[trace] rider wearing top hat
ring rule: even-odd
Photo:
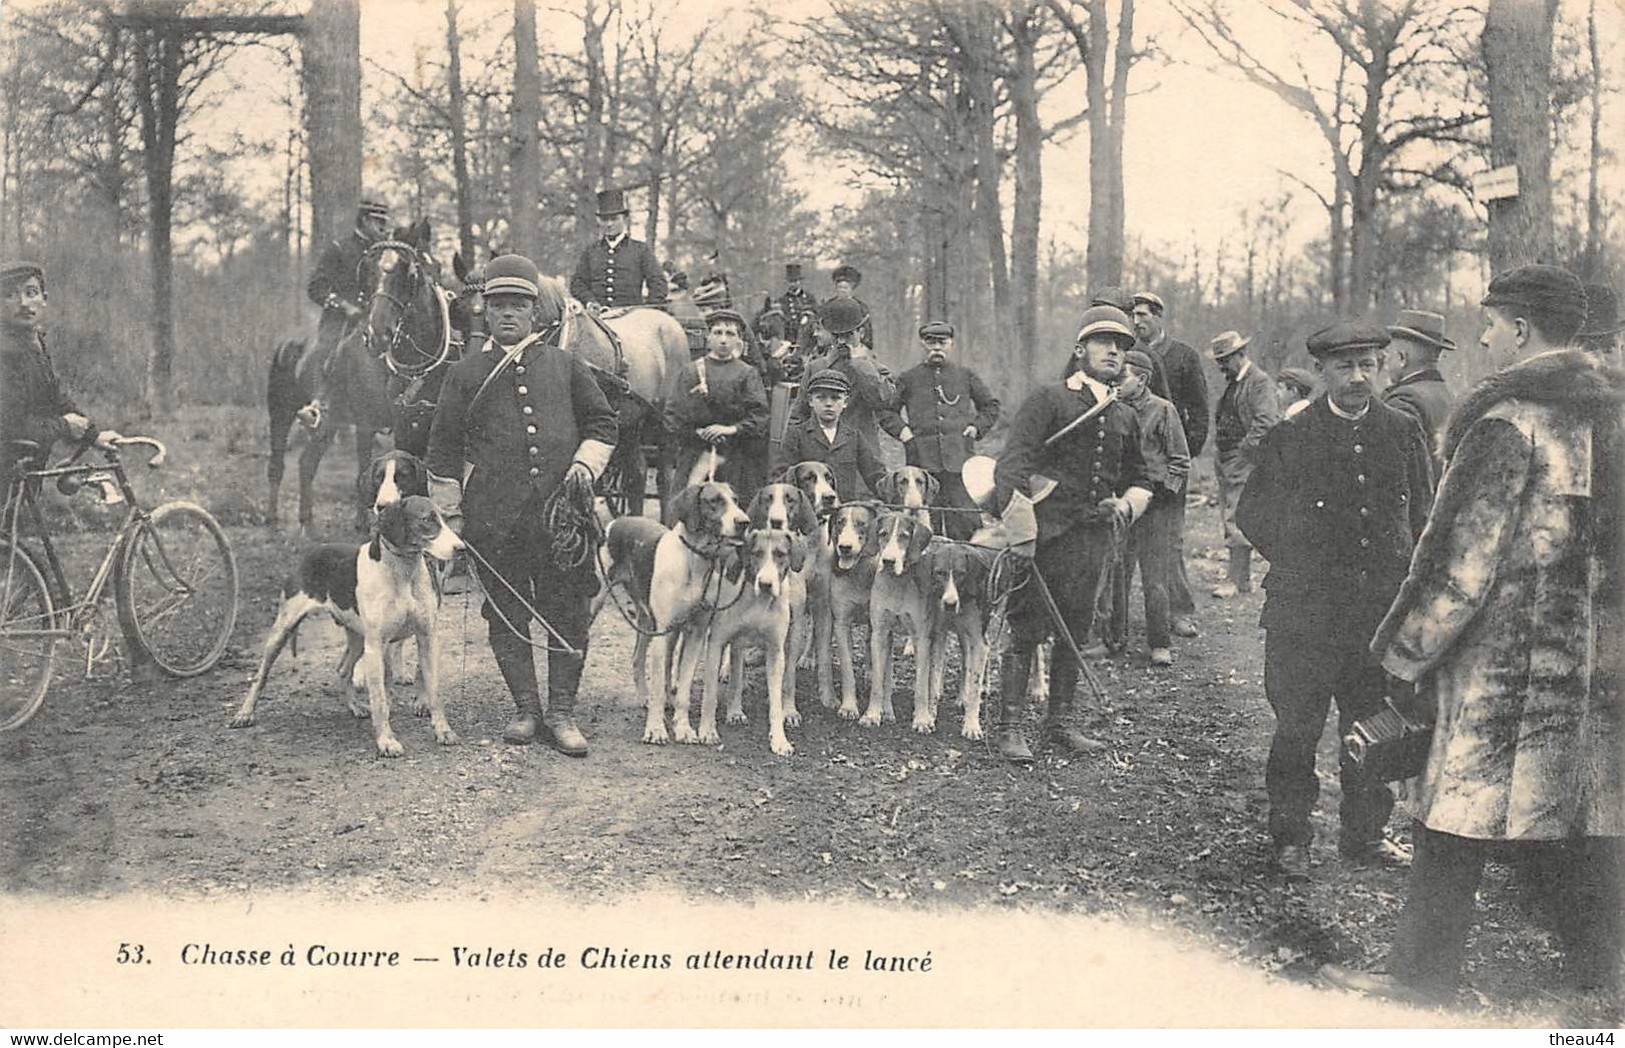
[[[812,293],[805,288],[802,283],[803,278],[802,267],[799,263],[788,263],[785,268],[786,287],[780,296],[777,303],[783,315],[787,336],[793,338],[805,316],[810,314],[817,315],[817,303]]]
[[[307,285],[308,298],[323,309],[316,340],[317,359],[324,359],[349,327],[362,316],[365,290],[362,286],[361,263],[369,247],[388,234],[389,206],[378,197],[366,196],[359,201],[355,227],[347,237],[328,243]]]
[[[628,213],[623,190],[606,188],[597,194],[597,214],[600,236],[583,250],[569,284],[571,295],[593,309],[611,308],[665,302],[668,292],[667,279],[649,245],[631,238],[628,232]]]

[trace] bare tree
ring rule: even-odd
[[[512,239],[516,250],[534,259],[540,256],[542,231],[538,213],[542,189],[540,150],[538,131],[541,86],[538,66],[535,0],[514,0],[514,32],[515,66],[510,155],[511,179],[510,214],[513,225]]]
[[[1516,165],[1519,176],[1518,196],[1489,202],[1489,255],[1492,273],[1524,263],[1552,259],[1554,247],[1551,189],[1551,86],[1552,38],[1558,0],[1489,0],[1481,42],[1487,76],[1491,129],[1491,162],[1493,166]]]

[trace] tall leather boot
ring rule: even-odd
[[[1230,580],[1238,593],[1250,593],[1252,589],[1250,573],[1250,564],[1253,550],[1247,546],[1237,546],[1229,548],[1229,572]]]
[[[1013,763],[1026,765],[1033,762],[1034,756],[1020,729],[1019,724],[1030,680],[1033,652],[1029,650],[1024,652],[1011,651],[1004,655],[1001,666],[1001,682],[999,722],[994,737],[994,745],[1001,757]]]
[[[556,750],[570,757],[585,757],[588,753],[588,743],[573,719],[580,679],[583,671],[585,655],[554,650],[549,652],[548,689],[549,695],[547,709],[542,719],[543,739]]]
[[[1062,653],[1061,646],[1057,644],[1057,650],[1052,662],[1048,710],[1043,725],[1043,736],[1046,742],[1073,753],[1089,753],[1103,751],[1107,746],[1098,740],[1090,738],[1068,723],[1073,709],[1076,686],[1080,670],[1070,652]]]
[[[517,716],[504,730],[503,737],[506,742],[517,745],[529,745],[534,738],[542,716],[539,701],[533,651],[526,639],[514,636],[502,623],[493,623],[490,632],[490,643],[495,659],[517,709]]]

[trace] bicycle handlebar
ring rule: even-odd
[[[139,446],[149,446],[157,452],[149,459],[147,464],[149,468],[159,468],[167,458],[167,447],[156,438],[144,436],[126,437],[120,436],[111,441],[116,447]]]

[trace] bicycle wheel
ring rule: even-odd
[[[229,542],[215,519],[196,504],[172,501],[158,507],[125,541],[116,573],[118,618],[128,640],[167,674],[177,677],[195,676],[212,668],[224,652],[235,623],[238,607],[238,574]]]
[[[25,724],[41,707],[51,679],[55,640],[54,607],[43,575],[28,552],[0,540],[0,731],[13,730]]]

